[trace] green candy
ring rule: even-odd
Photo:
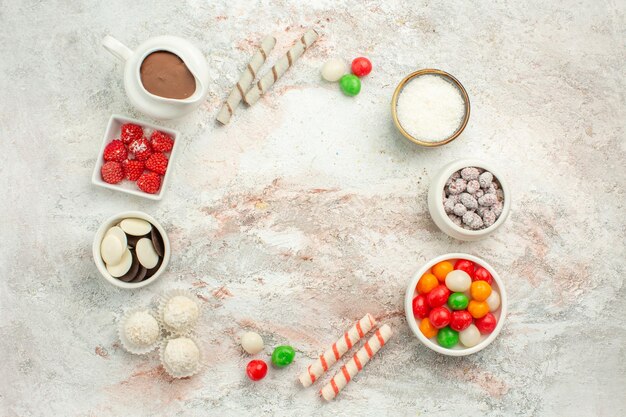
[[[448,299],[447,303],[449,307],[453,310],[463,310],[467,308],[469,301],[468,297],[463,293],[457,292],[451,294]]]
[[[340,83],[340,87],[344,94],[351,96],[356,96],[360,91],[361,87],[361,83],[360,79],[356,76],[352,74],[347,74],[342,76],[339,82]]]
[[[459,337],[458,332],[453,330],[448,327],[440,329],[437,335],[437,340],[440,346],[447,348],[450,348],[454,346],[458,343]]]
[[[274,365],[279,368],[285,367],[293,362],[295,355],[295,351],[292,346],[284,345],[283,346],[279,346],[275,348],[272,354],[271,360]]]

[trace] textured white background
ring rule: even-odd
[[[581,0],[460,2],[402,1],[245,2],[241,1],[4,1],[0,1],[0,142],[0,283],[0,416],[327,415],[414,415],[621,416],[626,414],[624,247],[625,121],[626,4],[622,1]],[[132,47],[154,35],[171,34],[191,39],[203,50],[211,66],[211,92],[204,106],[185,119],[167,124],[185,133],[166,198],[158,204],[91,186],[90,177],[108,118],[114,112],[139,117],[124,97],[121,66],[99,46],[104,34],[111,34]],[[426,259],[451,251],[464,251],[484,257],[502,273],[509,291],[510,315],[501,335],[487,350],[467,358],[450,359],[429,351],[411,335],[403,317],[402,299],[409,277]],[[514,195],[511,217],[499,232],[481,243],[459,243],[440,233],[429,218],[425,202],[429,179],[441,165],[465,155],[490,160],[506,173]],[[189,380],[175,381],[163,374],[155,354],[144,358],[126,354],[116,341],[115,322],[125,308],[150,303],[159,292],[177,286],[193,290],[204,303],[205,311],[198,334],[207,358],[205,372]],[[389,101],[395,85],[407,72],[426,67],[442,68],[456,75],[469,90],[473,115],[463,136],[444,148],[424,151],[401,138],[391,123]],[[174,249],[168,273],[154,286],[131,292],[115,289],[100,278],[91,259],[91,242],[98,225],[111,214],[135,208],[154,215],[167,229]],[[324,404],[313,389],[302,390],[295,382],[298,372],[354,321],[368,311],[393,327],[397,335],[332,404]],[[261,37],[272,32],[278,39],[272,62],[309,26],[320,30],[322,38],[255,107],[240,111],[228,127],[216,127],[213,116]],[[265,336],[267,356],[272,346],[288,342],[298,350],[296,363],[252,385],[243,374],[247,358],[237,346],[238,334],[251,328]],[[352,57],[366,54],[375,64],[358,97],[350,99],[319,79],[319,68],[329,56]]]

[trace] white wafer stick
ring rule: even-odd
[[[368,313],[363,318],[358,321],[346,332],[325,352],[312,364],[308,366],[306,371],[299,376],[300,381],[304,387],[308,387],[342,357],[347,351],[370,331],[376,324],[374,317]]]
[[[251,83],[256,77],[256,73],[266,60],[276,43],[276,39],[271,36],[267,36],[261,43],[259,50],[255,53],[244,71],[241,75],[239,80],[233,88],[230,94],[218,113],[217,120],[223,124],[227,124],[239,103],[243,98]]]
[[[341,369],[330,381],[329,383],[320,390],[320,393],[325,400],[329,401],[335,398],[339,393],[348,383],[388,341],[392,334],[391,328],[385,324],[376,331],[374,336],[371,337],[365,344]]]
[[[270,71],[261,78],[246,94],[244,98],[244,102],[249,105],[253,105],[260,97],[263,94],[286,72],[304,52],[308,48],[317,40],[318,34],[315,30],[311,29],[305,33],[287,53],[287,54],[277,61]]]

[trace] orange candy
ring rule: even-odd
[[[418,294],[425,294],[429,292],[439,284],[439,282],[435,276],[431,273],[427,272],[422,276],[418,282],[416,289],[417,289]]]
[[[437,278],[440,282],[445,282],[445,279],[448,273],[452,271],[454,267],[452,263],[448,261],[443,261],[438,263],[432,267],[432,272]]]
[[[473,318],[478,319],[484,317],[489,311],[489,307],[486,302],[482,301],[471,300],[468,305],[467,309]]]
[[[425,337],[429,339],[434,337],[437,335],[438,331],[439,330],[434,327],[433,327],[428,318],[423,318],[425,319],[422,319],[419,325],[419,330],[423,333]]]
[[[481,281],[476,281],[472,282],[470,289],[470,293],[473,300],[480,301],[484,301],[488,298],[492,291],[491,286],[485,281],[479,280]]]

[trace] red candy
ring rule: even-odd
[[[261,360],[253,360],[248,363],[246,370],[246,373],[249,378],[254,381],[257,381],[262,379],[266,376],[268,368],[266,363]]]
[[[430,306],[428,304],[427,299],[425,294],[420,294],[413,299],[413,313],[415,317],[422,319],[428,316],[431,310]]]
[[[427,301],[430,307],[440,307],[446,303],[450,294],[450,290],[444,285],[440,284],[429,292],[430,293],[426,294]]]
[[[132,123],[122,124],[121,128],[121,139],[124,144],[128,144],[132,141],[143,137],[143,130],[141,126]]]
[[[492,277],[490,273],[484,268],[482,267],[478,267],[475,271],[473,277],[471,274],[471,277],[473,281],[478,281],[480,280],[485,281],[490,285],[492,285]]]
[[[104,150],[103,157],[105,161],[110,161],[123,162],[127,157],[127,150],[124,144],[119,140],[113,140],[106,146]]]
[[[358,77],[362,77],[367,75],[371,72],[372,68],[372,64],[367,58],[363,57],[358,57],[353,60],[351,65],[352,73]]]
[[[495,328],[497,324],[497,321],[495,317],[492,313],[488,313],[480,319],[476,319],[474,323],[475,325],[482,334],[487,334],[492,332]]]
[[[454,266],[455,271],[456,270],[461,270],[465,272],[473,279],[474,275],[475,266],[473,262],[472,262],[468,260],[460,259],[458,260],[457,260]]]
[[[450,323],[451,315],[450,311],[443,307],[437,307],[432,309],[429,315],[429,320],[432,326],[438,329],[440,329],[446,326]]]
[[[464,330],[469,327],[472,322],[473,318],[470,313],[466,310],[459,310],[451,313],[450,324],[449,322],[450,328],[456,331],[460,331]]]

